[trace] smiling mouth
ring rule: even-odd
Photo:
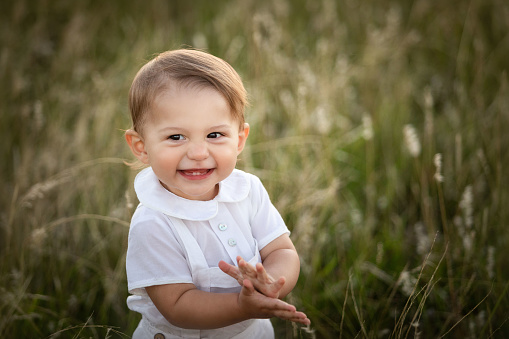
[[[207,177],[212,173],[213,169],[190,169],[186,170],[178,170],[179,173],[183,176],[188,179],[195,180],[202,179]]]

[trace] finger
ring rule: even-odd
[[[306,325],[310,325],[311,323],[310,319],[303,313],[298,311],[299,315],[297,319],[296,318],[294,322],[297,322]]]
[[[286,280],[284,276],[276,280],[269,276],[261,264],[256,266],[257,273],[258,277],[258,284],[255,284],[255,287],[263,290],[264,294],[268,296],[278,298],[280,292],[285,284]]]
[[[274,312],[288,312],[288,314],[297,312],[296,311],[296,307],[293,305],[286,302],[282,300],[268,297],[264,296],[267,300],[268,302],[266,306],[267,310],[271,310]]]
[[[238,267],[235,266],[227,263],[222,260],[218,263],[218,267],[226,274],[237,280],[240,285],[242,285],[243,276],[242,275],[238,268]]]
[[[255,279],[257,278],[257,274],[255,268],[244,260],[245,259],[241,259],[238,263],[240,272],[244,275],[249,277],[253,279]]]
[[[281,277],[276,281],[270,284],[267,284],[264,286],[265,288],[264,294],[270,297],[277,298],[279,297],[280,292],[282,289],[286,281],[284,277]]]
[[[300,312],[296,312],[278,311],[279,312],[275,312],[275,316],[282,319],[306,325],[310,325],[310,321],[304,313]]]
[[[273,285],[274,290],[280,291],[286,282],[286,281],[285,277],[280,277]]]
[[[255,292],[254,286],[253,285],[251,281],[247,279],[244,279],[242,283],[243,288],[242,289],[241,293],[242,293],[246,296],[252,296]]]
[[[294,322],[300,323],[306,325],[310,323],[310,322],[306,315],[302,312],[297,311],[295,306],[287,303],[279,299],[270,298],[263,295],[256,291],[251,281],[245,278],[244,282],[244,286],[242,290],[242,294],[247,297],[254,298],[259,301],[255,302],[260,305],[261,314],[268,317],[276,317]]]
[[[291,319],[290,321],[297,323],[299,323],[305,325],[310,325],[311,321],[307,318],[297,318],[295,319]]]
[[[257,273],[258,281],[263,284],[270,285],[270,290],[274,291],[278,291],[282,288],[286,281],[284,277],[281,277],[277,280],[273,280],[275,279],[270,276],[269,276],[263,265],[261,263],[257,263],[255,268],[256,268]]]
[[[218,266],[224,273],[229,274],[230,274],[231,269],[231,265],[222,260],[220,260],[218,264]]]
[[[218,267],[225,273],[235,278],[237,278],[240,273],[237,267],[227,263],[225,261],[221,260],[218,264]]]
[[[260,282],[265,283],[270,283],[271,280],[268,275],[264,267],[261,263],[257,263],[255,268],[256,268],[257,277]]]
[[[274,315],[283,319],[295,321],[302,320],[306,319],[307,317],[304,313],[300,312],[299,312],[294,309],[295,310],[274,310]]]

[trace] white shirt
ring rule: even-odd
[[[177,196],[165,189],[160,183],[151,168],[146,168],[137,175],[134,185],[140,204],[132,217],[129,235],[126,265],[129,292],[139,297],[128,297],[128,307],[154,320],[161,318],[145,291],[146,286],[177,283],[193,283],[191,272],[186,259],[186,253],[170,225],[171,221],[168,216],[179,218],[186,225],[205,255],[209,267],[217,267],[220,259],[235,265],[238,254],[247,260],[253,257],[256,247],[260,250],[276,238],[289,232],[279,213],[270,201],[268,194],[260,181],[256,176],[237,170],[219,184],[219,193],[213,200],[207,201],[188,200]]]

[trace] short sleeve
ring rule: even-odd
[[[144,288],[148,286],[177,283],[192,283],[192,278],[182,246],[180,245],[169,224],[170,220],[162,213],[154,211],[140,205],[137,209],[132,218],[129,232],[127,256],[126,257],[126,270],[128,282],[128,289],[130,293],[137,295],[145,295],[146,293]]]
[[[253,235],[257,240],[259,249],[260,250],[278,237],[284,234],[291,234],[280,214],[272,203],[266,190],[259,179],[253,175],[249,175],[251,178],[251,204],[253,208],[250,221]]]

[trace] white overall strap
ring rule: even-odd
[[[201,286],[204,284],[209,284],[209,281],[203,281],[206,279],[210,280],[207,274],[199,274],[199,272],[204,272],[208,267],[208,266],[202,251],[186,225],[180,219],[169,216],[171,228],[176,232],[181,244],[186,252],[186,259],[192,275],[193,283],[197,286]],[[186,329],[182,329],[184,335],[185,332],[185,338],[201,338],[201,330]]]
[[[205,257],[201,249],[196,240],[182,220],[174,217],[168,216],[174,229],[182,241],[182,244],[187,255],[188,262],[191,272],[196,271],[203,269],[207,269],[208,265]]]
[[[223,272],[217,267],[209,267],[208,263],[202,250],[196,240],[182,220],[173,217],[169,217],[173,226],[174,231],[177,233],[186,252],[186,258],[191,271],[193,282],[196,286],[203,290],[210,291],[210,288],[218,287],[227,288],[234,288],[239,286],[237,281]]]

